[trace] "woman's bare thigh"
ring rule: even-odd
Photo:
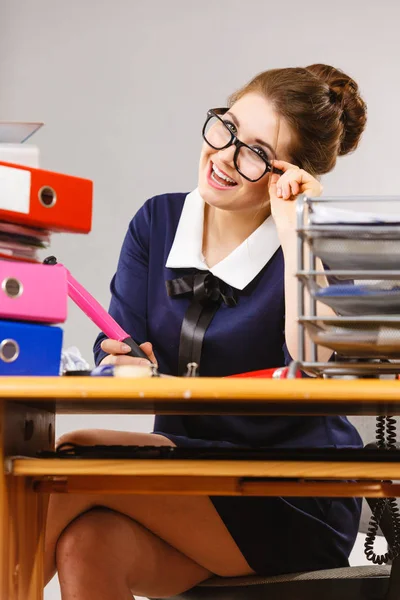
[[[57,557],[58,573],[63,599],[76,598],[132,598],[132,594],[152,598],[171,597],[195,586],[210,577],[211,573],[168,544],[139,523],[120,513],[104,508],[91,510],[78,517],[62,534],[57,545]]]
[[[71,521],[84,512],[96,506],[103,506],[127,516],[144,526],[154,534],[209,571],[221,576],[238,576],[248,574],[253,572],[222,521],[209,498],[204,496],[122,495],[103,494],[73,495],[53,494],[50,500],[46,538],[48,569],[54,564],[55,549],[58,538]],[[149,434],[137,434],[129,432],[115,432],[99,430],[89,430],[68,434],[60,441],[76,441],[76,443],[89,443],[157,445],[174,445],[166,437]]]

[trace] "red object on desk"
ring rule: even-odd
[[[289,367],[280,367],[278,368],[273,368],[243,373],[228,376],[228,378],[265,378],[282,379],[286,379],[288,373]],[[297,371],[295,377],[300,379],[302,376],[300,371]]]

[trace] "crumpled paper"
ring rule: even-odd
[[[74,346],[70,347],[62,350],[62,353],[60,367],[60,375],[64,374],[67,371],[76,370],[74,371],[83,370],[90,370],[91,368],[89,364],[82,356],[78,348]]]

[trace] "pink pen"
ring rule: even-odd
[[[64,265],[57,263],[57,259],[53,256],[49,256],[43,262],[44,264],[51,265],[64,269],[67,275],[68,295],[77,305],[100,329],[108,338],[120,341],[131,347],[131,351],[125,355],[151,360],[138,345],[118,324],[91,294],[75,279]]]

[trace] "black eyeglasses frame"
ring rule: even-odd
[[[233,160],[235,168],[241,176],[250,182],[254,183],[258,181],[269,172],[283,175],[284,171],[272,166],[269,160],[260,155],[255,149],[239,140],[222,119],[220,115],[224,115],[230,108],[225,107],[223,108],[219,108],[209,109],[207,112],[207,117],[202,130],[202,136],[205,142],[211,147],[216,150],[223,150],[233,145],[236,147]],[[262,175],[256,179],[252,179],[243,174],[238,165],[237,161],[241,147],[244,147],[255,153],[258,157],[262,159],[265,164],[265,169]],[[223,125],[231,136],[230,141],[222,147],[219,148],[212,145],[206,138],[206,127],[212,117],[216,117]]]

